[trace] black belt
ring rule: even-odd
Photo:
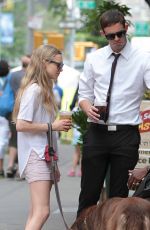
[[[140,127],[137,125],[125,125],[127,124],[123,125],[119,124],[120,125],[108,125],[96,123],[92,123],[91,121],[90,126],[98,128],[103,130],[110,131],[117,131],[122,130],[133,129],[137,129]]]

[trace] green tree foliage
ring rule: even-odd
[[[125,5],[119,4],[120,3],[115,3],[115,1],[111,1],[101,0],[102,1],[96,0],[96,8],[91,10],[85,9],[82,10],[82,21],[84,25],[83,29],[82,27],[82,32],[84,32],[87,34],[89,34],[89,36],[87,36],[86,40],[90,40],[98,44],[100,47],[105,45],[107,44],[107,40],[103,37],[100,37],[100,29],[99,19],[102,14],[103,13],[107,10],[112,9],[117,9],[121,11],[124,15],[125,16],[131,16],[130,11],[129,13],[130,8]],[[130,21],[127,22],[130,24]]]
[[[80,146],[82,150],[83,139],[83,136],[87,130],[88,126],[87,117],[85,113],[81,110],[78,109],[78,110],[74,112],[72,116],[73,126],[74,128],[78,128],[76,129],[80,132],[80,136],[78,140],[78,143]]]
[[[67,8],[66,0],[54,0],[50,1],[48,9],[50,13],[51,12],[52,15],[56,17],[54,18],[62,18],[62,19],[66,16],[66,12]]]
[[[25,50],[26,42],[26,34],[27,30],[25,30],[27,21],[26,23],[27,14],[26,16],[27,8],[26,4],[23,0],[21,3],[16,1],[14,9],[13,8],[12,12],[14,16],[14,43],[12,46],[2,45],[1,48],[1,57],[7,60],[12,63],[15,59],[16,58],[23,54],[24,54]]]
[[[146,90],[144,94],[144,95],[143,99],[146,100],[150,100],[150,90]]]
[[[27,39],[27,27],[28,21],[27,10],[27,1],[22,0],[14,2],[14,7],[11,12],[13,13],[14,17],[14,42],[13,46],[1,45],[1,58],[8,60],[11,65],[11,66],[15,65],[15,61],[20,60],[20,57],[26,53]],[[58,31],[59,29],[59,21],[60,21],[65,17],[67,8],[66,1],[64,0],[49,0],[45,1],[37,0],[31,0],[33,1],[34,11],[34,15],[41,15],[43,19],[43,26],[41,30],[44,31]],[[3,9],[2,7],[2,12],[7,12]]]
[[[65,0],[51,0],[48,5],[48,9],[44,14],[43,27],[42,29],[46,31],[51,31],[56,32],[60,31],[59,24],[60,21],[64,20],[64,19],[66,16],[67,9],[67,5]]]

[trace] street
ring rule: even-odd
[[[14,179],[10,179],[6,178],[4,179],[0,179],[0,230],[24,230],[24,228],[27,217],[29,206],[29,194],[28,185],[26,181],[17,181]],[[75,219],[77,210],[79,190],[80,190],[80,177],[67,177],[67,173],[71,164],[74,148],[73,146],[69,145],[65,145],[59,144],[60,159],[59,163],[61,174],[61,180],[59,183],[59,187],[62,205],[64,213],[65,218],[68,225],[71,226]],[[65,230],[65,229],[58,207],[55,195],[54,187],[51,193],[51,214],[47,222],[42,230]],[[8,157],[6,154],[5,161],[5,170],[7,167],[7,161]]]

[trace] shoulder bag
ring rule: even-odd
[[[15,100],[13,91],[10,84],[10,76],[6,77],[6,79],[4,85],[2,89],[2,95],[0,97],[0,116],[7,117],[7,115],[13,111],[14,102]]]

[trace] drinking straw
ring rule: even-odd
[[[68,105],[68,101],[66,101],[65,110],[66,111],[67,111]]]

